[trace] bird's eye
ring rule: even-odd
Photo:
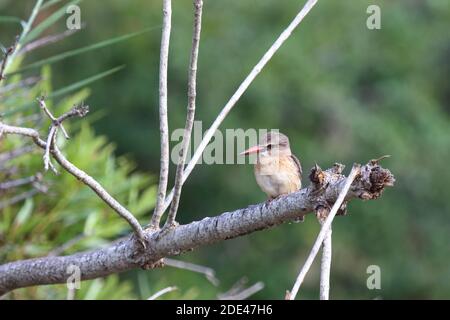
[[[272,148],[272,144],[268,144],[267,146],[267,150],[271,150]]]

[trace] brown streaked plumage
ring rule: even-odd
[[[301,187],[301,177],[302,171],[300,161],[291,152],[288,137],[281,133],[270,131],[262,139],[259,145],[250,148],[241,154],[246,154],[257,153],[257,161],[254,167],[255,176],[257,183],[263,191],[267,194],[270,199],[299,190]]]

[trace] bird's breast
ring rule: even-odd
[[[261,189],[271,198],[274,198],[280,195],[290,193],[300,189],[301,187],[301,179],[299,171],[296,165],[290,156],[284,157],[261,157],[255,165],[255,174],[256,180]]]

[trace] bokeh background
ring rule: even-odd
[[[348,216],[336,218],[334,225],[331,299],[426,299],[450,297],[449,205],[450,113],[450,3],[446,0],[362,0],[320,1],[253,83],[222,125],[221,130],[237,128],[277,128],[290,137],[292,149],[300,158],[306,173],[316,162],[324,169],[337,162],[347,165],[347,173],[353,162],[363,163],[386,154],[393,155],[382,164],[393,172],[397,182],[376,201],[351,201]],[[37,75],[44,77],[30,88],[3,94],[0,107],[6,122],[15,123],[40,112],[32,100],[42,92],[49,94],[74,83],[79,85],[48,100],[51,107],[62,112],[81,99],[91,106],[89,118],[69,124],[73,139],[62,147],[70,160],[97,178],[146,224],[152,211],[159,168],[158,73],[162,1],[118,0],[99,1],[85,0],[79,3],[84,29],[62,41],[30,52],[15,67],[19,72],[9,77],[7,83]],[[79,299],[143,299],[162,288],[173,284],[180,288],[163,298],[214,299],[244,276],[250,285],[261,280],[266,286],[251,298],[282,299],[286,290],[291,288],[298,271],[306,258],[319,230],[317,220],[311,215],[302,223],[292,223],[199,249],[177,258],[213,268],[221,283],[216,288],[200,274],[168,267],[152,271],[137,270],[84,283],[75,296]],[[207,128],[243,79],[305,2],[288,0],[205,0],[198,75],[197,118]],[[45,173],[44,180],[49,192],[2,208],[0,215],[0,263],[43,255],[73,238],[79,239],[64,254],[106,245],[130,229],[89,190],[67,174]],[[263,201],[265,197],[256,185],[251,165],[203,165],[196,167],[184,187],[178,216],[181,224]],[[174,1],[169,70],[169,121],[171,130],[184,126],[187,89],[187,70],[191,43],[192,1]],[[37,150],[5,164],[0,177],[5,180],[29,175],[42,169],[41,153]],[[23,67],[52,56],[147,28],[151,29],[127,40],[35,68],[19,71]],[[65,298],[66,290],[64,285],[15,290],[6,298]],[[35,2],[30,0],[0,0],[0,16],[16,16],[26,20]],[[298,297],[302,299],[317,299],[319,290],[319,265],[315,262]],[[20,24],[4,20],[0,24],[0,42],[6,47],[20,31]],[[366,27],[367,7],[375,3],[381,7],[381,30],[370,30]],[[381,290],[369,290],[366,286],[368,265],[378,265],[381,269]],[[56,2],[41,11],[35,24],[39,24],[69,2],[63,1]],[[40,37],[65,31],[64,16],[46,29]],[[0,151],[5,152],[23,145],[23,139],[0,140]],[[81,81],[121,65],[123,69],[94,81]],[[24,188],[0,194],[2,202],[28,189]],[[32,120],[45,132],[48,121]],[[172,184],[176,166],[171,164],[170,175]],[[11,173],[4,170],[11,167],[17,169]]]

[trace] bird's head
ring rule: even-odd
[[[289,144],[289,140],[287,136],[281,133],[274,131],[270,131],[264,135],[260,141],[258,145],[253,146],[241,153],[241,155],[247,155],[255,153],[262,157],[269,156],[278,156],[291,155],[290,145]]]

